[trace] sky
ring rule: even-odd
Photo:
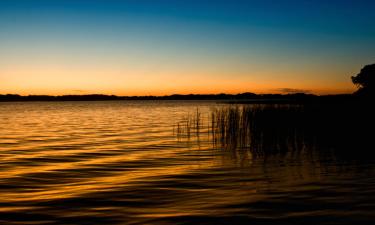
[[[244,92],[267,93],[280,93],[303,92],[319,94],[351,93],[356,89],[349,77],[357,74],[364,65],[375,63],[375,0],[246,0],[53,0],[0,0],[0,94],[44,94],[53,95],[76,94],[156,95],[199,93],[239,93]]]

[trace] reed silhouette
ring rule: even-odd
[[[360,103],[341,104],[262,104],[240,105],[230,105],[212,110],[210,117],[210,126],[208,130],[213,144],[218,145],[227,150],[248,150],[257,155],[270,154],[285,154],[289,152],[317,152],[326,153],[334,151],[335,153],[344,154],[362,153],[373,154],[370,149],[373,125],[373,116],[374,110],[369,105]],[[198,121],[201,115],[190,114],[186,120],[184,129],[179,128],[178,133],[179,137],[190,137],[192,129],[199,133]]]

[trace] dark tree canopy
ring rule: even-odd
[[[375,64],[371,64],[373,65],[367,65],[363,68],[361,69],[360,73],[355,76],[351,77],[353,83],[359,88],[356,94],[365,95],[374,95],[375,83]]]

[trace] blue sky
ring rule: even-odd
[[[320,1],[316,0],[258,1],[223,0],[209,1],[135,0],[131,1],[109,0],[57,0],[53,1],[39,0],[1,0],[0,8],[0,93],[62,94],[78,89],[88,93],[139,94],[150,94],[232,92],[252,91],[259,92],[275,92],[284,88],[292,88],[321,93],[349,92],[353,90],[350,79],[362,66],[375,61],[375,12],[375,2],[367,0],[352,1],[346,0]]]

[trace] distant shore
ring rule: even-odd
[[[324,100],[325,101],[344,101],[353,99],[353,95],[349,94],[327,95],[317,95],[300,93],[286,94],[266,94],[244,93],[239,94],[189,94],[185,95],[177,94],[161,96],[127,96],[105,95],[100,94],[80,95],[63,95],[59,96],[41,95],[30,95],[24,96],[16,94],[10,94],[0,95],[0,102],[19,102],[42,101],[104,101],[127,100],[224,100],[233,103],[278,103],[301,102],[312,102]]]

